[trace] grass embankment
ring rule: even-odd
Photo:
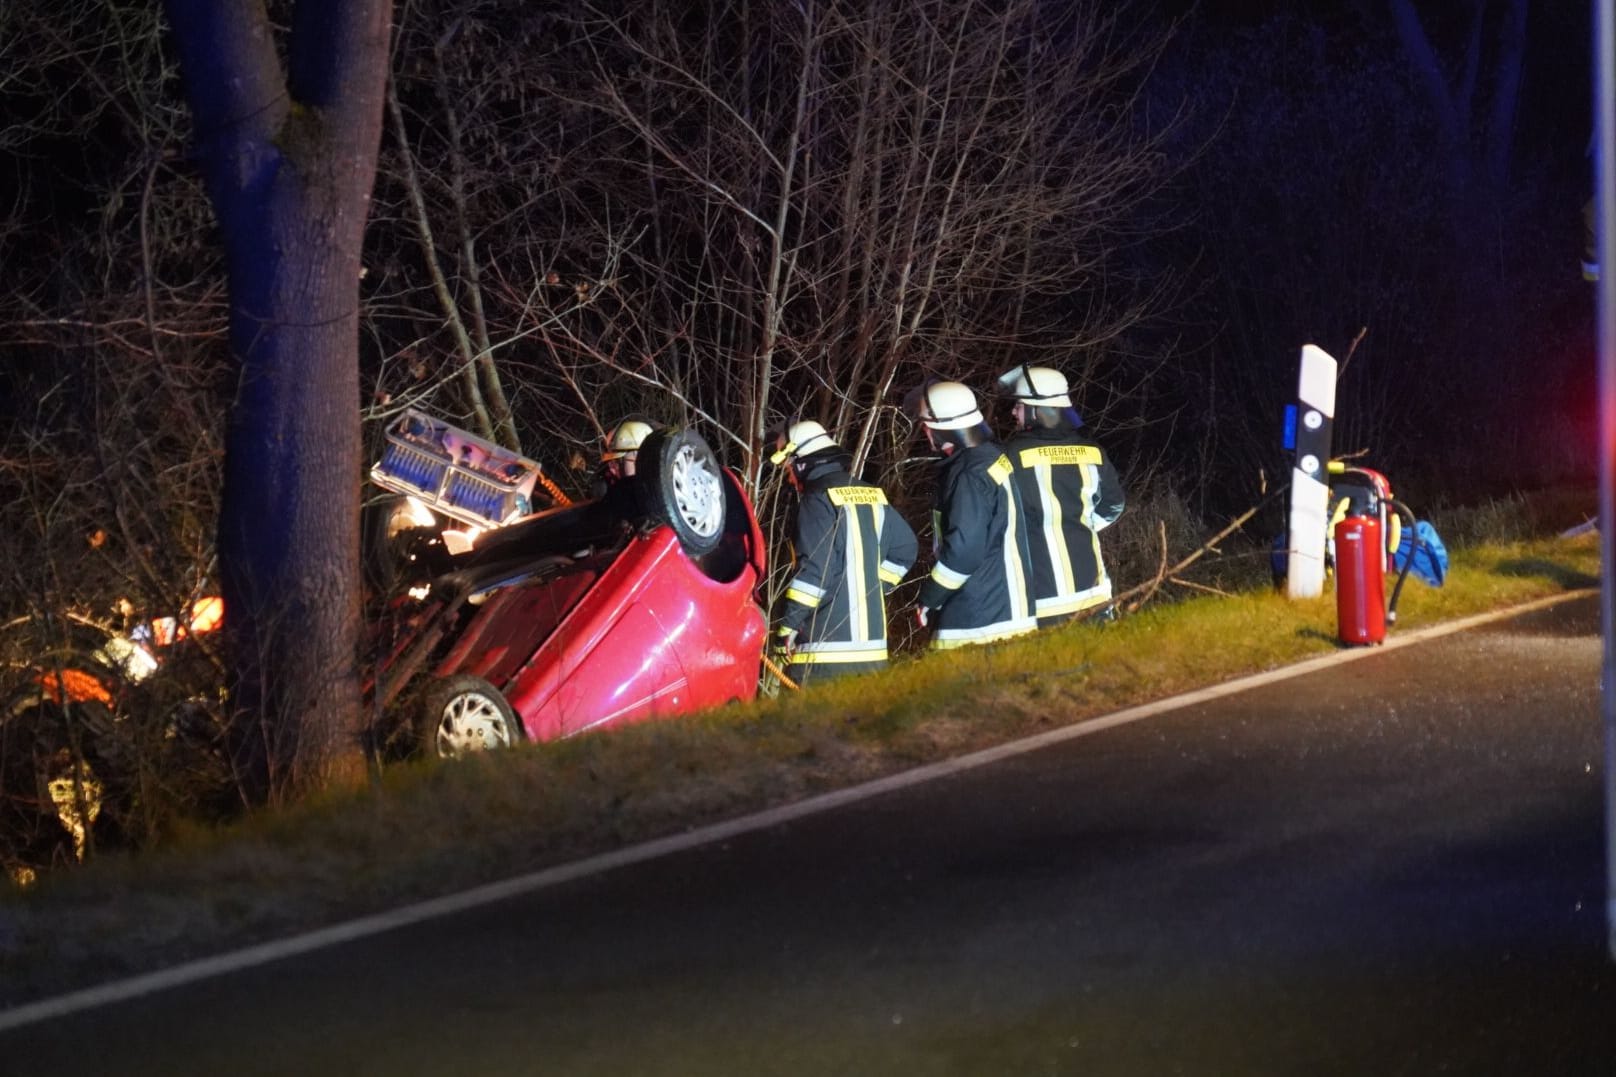
[[[1232,596],[1205,596],[1145,609],[1110,625],[1076,624],[1005,644],[899,660],[886,672],[676,721],[650,724],[448,765],[413,765],[391,769],[370,787],[271,812],[219,831],[185,835],[171,847],[133,859],[110,858],[10,897],[0,908],[0,1001],[16,1001],[442,893],[792,800],[1147,701],[1336,650],[1334,599],[1293,603],[1265,588]],[[1598,536],[1479,546],[1455,552],[1447,586],[1435,590],[1411,579],[1402,595],[1396,633],[1598,583]]]

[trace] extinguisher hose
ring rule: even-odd
[[[1407,533],[1411,536],[1409,554],[1400,570],[1388,603],[1386,621],[1388,625],[1395,623],[1397,603],[1402,589],[1421,545],[1417,527],[1417,521],[1412,511],[1403,503],[1395,499],[1388,499],[1390,503],[1406,522]]]

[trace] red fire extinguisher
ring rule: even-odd
[[[1336,525],[1334,531],[1338,633],[1341,642],[1351,644],[1378,644],[1384,641],[1386,633],[1385,598],[1385,556],[1379,513],[1346,515]]]
[[[1331,496],[1340,495],[1345,513],[1333,527],[1339,640],[1347,644],[1381,644],[1389,626],[1395,623],[1398,599],[1419,545],[1416,519],[1408,507],[1393,497],[1389,483],[1381,472],[1330,461],[1328,471],[1339,478]],[[1389,549],[1399,544],[1399,529],[1413,536],[1413,549],[1400,569],[1388,603],[1386,599],[1386,577],[1393,567]]]

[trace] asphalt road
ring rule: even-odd
[[[801,1074],[1413,1074],[1604,1075],[1616,1074],[1616,970],[1605,954],[1598,604],[1584,598],[1500,624],[1414,645],[1116,728],[831,811],[365,940],[0,1034],[0,1074]]]

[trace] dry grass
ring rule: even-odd
[[[364,790],[342,792],[219,830],[186,832],[168,847],[136,858],[104,858],[83,870],[10,895],[0,909],[0,956],[8,970],[1,1000],[13,1001],[426,897],[794,800],[1133,704],[1335,650],[1333,599],[1293,603],[1263,587],[1230,597],[1201,597],[1149,608],[1112,625],[1075,624],[1002,645],[899,660],[886,672],[672,722],[639,726],[450,765],[393,767]],[[1436,591],[1411,581],[1403,595],[1399,631],[1597,583],[1598,537],[1572,541],[1541,540],[1456,550],[1448,586]]]

